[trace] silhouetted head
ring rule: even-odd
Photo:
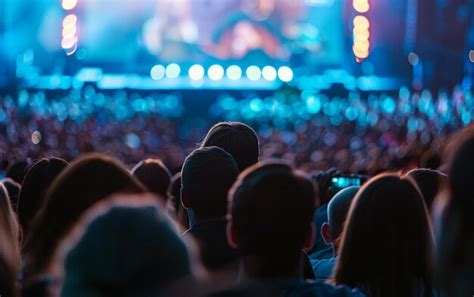
[[[352,201],[360,187],[353,186],[343,189],[334,195],[334,196],[328,204],[327,210],[328,214],[328,222],[323,224],[321,233],[326,243],[330,243],[334,244],[336,248],[339,246],[340,236],[342,233],[343,229]]]
[[[44,206],[32,225],[31,231],[25,247],[26,257],[25,273],[27,277],[36,275],[47,270],[52,256],[61,237],[65,235],[87,209],[97,202],[114,193],[120,192],[135,193],[145,192],[146,188],[128,172],[120,162],[108,156],[99,154],[89,154],[77,159],[60,174],[49,189]]]
[[[10,164],[9,165],[6,170],[6,177],[10,178],[16,182],[21,185],[30,165],[32,163],[30,159],[19,159],[14,161]]]
[[[217,146],[223,149],[232,155],[236,161],[237,164],[240,171],[242,171],[248,167],[258,162],[259,158],[259,145],[258,136],[252,128],[245,124],[238,122],[222,122],[213,126],[209,131],[201,144],[201,147]]]
[[[442,185],[446,184],[448,180],[446,175],[439,171],[423,168],[418,169],[414,169],[407,173],[407,176],[411,177],[415,181],[423,196],[425,202],[429,210],[431,209],[433,201],[438,193],[439,189],[441,189]]]
[[[474,282],[472,281],[474,273],[474,200],[474,126],[471,125],[456,135],[449,145],[445,153],[444,160],[448,170],[448,186],[441,191],[433,206],[434,220],[437,235],[437,267],[438,281],[447,296],[463,296],[471,294],[474,290]]]
[[[19,228],[15,218],[15,214],[10,204],[10,200],[7,192],[4,186],[0,182],[0,273],[0,291],[2,295],[16,297],[20,296],[17,276],[20,271],[20,257],[18,240],[19,238],[18,232]]]
[[[181,198],[184,206],[189,210],[191,210],[193,219],[202,220],[224,217],[227,212],[227,195],[229,190],[239,174],[239,170],[233,157],[229,153],[218,147],[203,147],[192,152],[186,159],[183,165],[181,176],[182,189],[181,190]]]
[[[426,207],[422,197],[414,182],[409,178],[401,178],[397,175],[383,174],[373,178],[360,189],[352,203],[344,229],[339,249],[339,258],[336,266],[335,283],[362,288],[370,297],[385,296],[421,296],[424,291],[427,297],[432,295],[431,274],[432,268],[431,261],[433,244],[431,227]]]
[[[135,165],[131,172],[135,177],[139,180],[152,192],[159,195],[161,197],[166,200],[168,199],[168,189],[170,185],[171,179],[171,173],[161,160],[157,159],[147,159],[142,161]]]
[[[187,247],[168,218],[162,206],[157,202],[155,197],[146,195],[135,196],[131,195],[119,195],[100,202],[87,211],[62,243],[59,249],[59,264],[64,258],[64,281],[60,295],[65,297],[84,296],[159,296],[168,288],[177,282],[190,278],[192,274],[192,263]]]
[[[229,193],[230,204],[229,213],[231,218],[228,235],[229,242],[238,249],[243,257],[245,272],[254,277],[272,279],[278,278],[296,272],[301,264],[301,252],[303,248],[311,248],[314,238],[314,229],[312,221],[316,205],[314,185],[308,177],[301,172],[295,170],[289,165],[279,162],[264,162],[255,165],[243,171]],[[253,262],[259,262],[257,270],[252,271]]]
[[[34,218],[43,206],[46,194],[47,191],[54,180],[68,164],[65,160],[58,158],[45,158],[38,161],[30,167],[25,177],[21,188],[17,205],[17,211],[20,224],[22,228],[23,236],[23,240],[27,239],[30,229],[30,225]]]

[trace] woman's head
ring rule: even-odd
[[[432,230],[425,205],[420,192],[412,180],[408,178],[401,178],[396,175],[384,174],[375,177],[362,187],[354,199],[351,206],[342,236],[342,241],[338,253],[340,258],[336,267],[335,283],[363,288],[370,297],[381,296],[419,296],[420,290],[431,291],[431,282]]]
[[[56,158],[44,158],[35,163],[28,171],[23,181],[20,192],[17,207],[18,218],[22,229],[24,239],[27,237],[29,232],[31,223],[43,205],[46,193],[55,178],[60,174],[63,169],[67,167],[68,163],[62,159]]]
[[[450,144],[445,155],[445,161],[448,171],[448,186],[442,190],[435,201],[433,212],[436,232],[437,251],[436,251],[438,278],[440,285],[448,296],[462,296],[472,294],[474,287],[472,279],[474,272],[474,188],[472,184],[474,180],[474,126],[470,126],[458,134]]]
[[[59,265],[63,263],[63,284],[61,295],[66,297],[81,296],[157,296],[175,282],[189,279],[192,274],[192,268],[191,259],[186,245],[169,220],[163,208],[153,196],[119,195],[98,203],[86,212],[63,242],[58,250]]]
[[[139,180],[152,192],[158,195],[167,201],[168,198],[168,189],[170,185],[171,179],[171,174],[168,168],[164,165],[162,161],[158,159],[147,159],[137,163],[131,171],[134,176]]]
[[[6,296],[19,296],[18,293],[16,277],[19,270],[20,261],[18,240],[19,238],[19,228],[15,218],[15,214],[11,206],[7,191],[6,190],[2,183],[0,183],[0,292]]]
[[[96,202],[116,192],[122,192],[137,193],[146,191],[145,187],[128,172],[116,159],[100,154],[91,154],[82,157],[73,162],[68,168],[61,173],[51,186],[48,192],[44,206],[36,219],[25,247],[26,257],[25,273],[32,276],[42,272],[47,268],[48,264],[60,238],[66,234],[83,213]]]

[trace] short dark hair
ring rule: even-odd
[[[333,240],[338,240],[343,230],[344,224],[346,220],[352,201],[360,187],[353,186],[343,189],[334,195],[334,196],[328,204],[327,210],[328,214],[328,223],[330,227],[331,236]]]
[[[161,197],[166,200],[168,199],[168,189],[170,185],[171,179],[171,174],[168,168],[164,164],[161,160],[157,159],[148,159],[141,161],[135,165],[131,171],[134,176],[138,178],[150,191],[157,194]]]
[[[259,158],[259,141],[256,132],[249,126],[240,122],[220,122],[212,127],[201,144],[201,147],[216,146],[222,148],[233,156],[237,163],[239,170],[241,171],[258,162]]]
[[[301,257],[301,250],[304,246],[304,242],[310,232],[314,212],[316,208],[315,190],[314,185],[304,173],[294,170],[291,166],[283,162],[267,161],[255,165],[243,171],[229,193],[230,205],[229,211],[232,219],[232,227],[238,240],[238,248],[243,256],[257,255],[261,257],[272,256],[272,247],[276,247],[275,252],[295,259]]]
[[[32,162],[30,159],[19,159],[14,161],[9,164],[6,170],[6,177],[10,178],[21,185],[26,174]]]
[[[30,167],[23,181],[19,195],[17,206],[18,217],[22,230],[24,239],[28,236],[31,223],[40,210],[43,206],[46,194],[47,191],[54,180],[69,164],[64,160],[59,158],[45,158],[38,161]]]
[[[187,195],[189,206],[199,218],[213,218],[225,216],[227,211],[227,195],[230,188],[237,178],[239,171],[235,160],[229,153],[218,147],[205,147],[193,151],[186,159],[183,165],[181,179],[182,183],[181,196]]]

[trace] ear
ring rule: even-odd
[[[229,246],[230,246],[235,249],[238,248],[238,239],[235,233],[232,222],[233,221],[229,220],[226,227],[226,231],[227,239]]]
[[[189,198],[187,194],[182,190],[181,191],[181,201],[182,205],[186,210],[190,207]]]
[[[321,232],[323,239],[326,244],[332,244],[334,241],[331,235],[331,229],[329,224],[327,223],[329,222],[325,222],[321,227]]]
[[[316,233],[315,231],[316,229],[314,223],[311,223],[310,231],[309,231],[306,240],[305,238],[304,250],[308,251],[312,249],[313,248],[316,237]]]

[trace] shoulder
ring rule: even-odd
[[[335,286],[328,284],[317,282],[306,282],[305,284],[295,288],[291,293],[286,296],[290,297],[294,297],[298,296],[305,297],[349,297],[349,296],[356,297],[363,297],[367,296],[359,290],[350,288],[346,286]]]

